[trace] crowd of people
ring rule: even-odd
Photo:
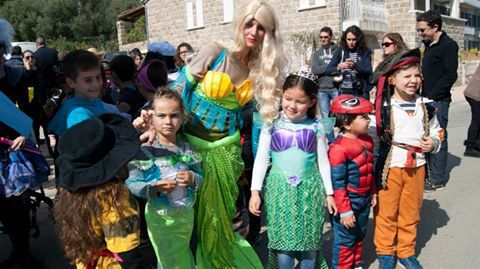
[[[457,77],[458,45],[443,31],[440,13],[428,11],[417,17],[417,30],[425,44],[425,52],[408,48],[400,34],[388,33],[382,38],[383,60],[373,71],[372,51],[368,48],[363,31],[356,25],[346,28],[336,46],[332,29],[326,26],[320,29],[321,48],[312,55],[311,67],[289,72],[287,54],[273,7],[264,0],[244,0],[236,9],[233,40],[210,41],[196,52],[186,41],[174,47],[167,42],[150,42],[145,55],[135,48],[129,55],[117,55],[105,66],[97,55],[87,50],[70,50],[59,62],[57,50],[45,47],[45,39],[38,37],[36,52],[10,46],[13,30],[8,21],[0,19],[0,55],[11,52],[10,60],[0,59],[0,153],[2,157],[0,181],[0,220],[13,245],[11,256],[0,264],[2,269],[18,264],[28,268],[45,268],[31,252],[29,242],[30,216],[29,189],[34,189],[47,180],[50,172],[38,145],[45,141],[55,162],[55,185],[58,190],[54,210],[58,239],[67,258],[78,268],[265,268],[252,246],[258,241],[262,217],[266,218],[268,241],[268,268],[293,269],[297,260],[299,268],[329,268],[322,251],[322,234],[326,219],[332,222],[333,236],[331,268],[363,268],[362,253],[369,215],[372,208],[374,217],[374,242],[380,269],[394,269],[397,263],[408,269],[423,268],[415,256],[415,242],[424,192],[443,190],[446,182],[447,127],[451,88]],[[472,109],[472,120],[465,143],[467,156],[480,157],[479,108],[480,97],[479,70],[465,94]],[[241,236],[235,230],[246,227]]]

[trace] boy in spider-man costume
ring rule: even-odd
[[[369,216],[370,208],[376,205],[376,183],[373,174],[373,142],[371,137],[366,134],[370,123],[369,114],[372,110],[372,104],[365,99],[351,95],[341,95],[333,100],[331,112],[335,114],[337,125],[340,129],[342,134],[330,146],[329,155],[335,200],[340,214],[332,217],[332,225],[334,234],[332,267],[341,269],[362,268],[361,254]]]

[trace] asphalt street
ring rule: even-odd
[[[420,261],[426,269],[446,269],[450,268],[473,269],[480,268],[480,251],[478,245],[480,241],[480,185],[477,180],[480,180],[480,158],[463,157],[464,148],[463,144],[470,119],[470,109],[458,89],[455,94],[450,109],[448,130],[449,134],[449,149],[448,170],[450,174],[446,190],[425,194],[418,233],[416,253]],[[34,255],[43,261],[48,268],[71,268],[63,254],[57,240],[52,220],[49,215],[48,209],[44,203],[38,210],[38,223],[40,227],[40,237],[30,239]],[[379,268],[376,260],[372,236],[373,220],[371,219],[368,229],[368,234],[365,241],[364,258],[367,268]],[[328,222],[325,226],[323,252],[327,260],[331,259],[332,232]],[[12,248],[6,234],[0,234],[0,261],[6,259]],[[264,231],[260,240],[255,247],[262,259],[266,260],[266,235]],[[45,185],[45,189],[48,195],[53,196],[55,191],[52,180]]]

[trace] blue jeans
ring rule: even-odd
[[[317,251],[277,251],[277,255],[279,264],[279,269],[292,269],[294,268],[294,264],[295,256],[297,253],[301,256],[299,263],[300,267],[298,268],[303,269],[314,269],[315,267],[316,259],[317,255]]]
[[[328,91],[324,91],[320,90],[318,94],[318,98],[319,100],[317,104],[321,113],[322,118],[326,119],[325,118],[329,117],[329,115],[331,103],[335,97],[339,96],[339,92],[338,90]],[[327,135],[328,142],[332,143],[335,139],[335,137],[333,131],[328,134]]]
[[[448,147],[447,134],[448,114],[450,103],[449,101],[436,101],[437,109],[435,113],[440,125],[440,127],[444,129],[444,138],[441,144],[440,151],[436,154],[430,154],[430,173],[431,177],[430,180],[433,185],[447,184],[446,183],[448,179],[447,169]]]

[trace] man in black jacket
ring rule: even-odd
[[[430,10],[422,14],[417,17],[417,31],[425,45],[425,50],[422,62],[422,69],[424,80],[424,86],[423,95],[435,101],[437,106],[436,116],[440,124],[444,131],[444,135],[441,147],[440,152],[431,156],[430,163],[430,180],[425,183],[425,192],[429,192],[444,189],[448,178],[448,174],[446,170],[447,164],[448,147],[447,138],[448,111],[451,100],[451,88],[457,79],[458,57],[459,45],[442,30],[442,20],[441,16],[438,12]]]
[[[58,53],[55,49],[46,47],[45,40],[41,37],[37,37],[36,41],[36,45],[37,49],[34,54],[40,75],[39,77],[42,94],[43,96],[51,97],[52,90],[56,85],[56,79],[58,68],[59,59],[58,58]]]

